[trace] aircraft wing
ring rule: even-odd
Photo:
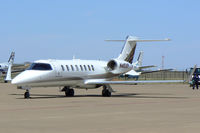
[[[148,66],[142,66],[138,68],[140,69],[145,69],[149,68],[156,67],[155,65],[152,65]]]
[[[90,85],[93,84],[103,84],[101,85],[106,84],[125,84],[129,85],[139,83],[182,83],[186,81],[182,80],[145,80],[141,81],[143,80],[139,81],[109,81],[101,80],[95,79],[97,80],[89,80],[85,81],[85,84],[89,85],[90,83]]]
[[[147,71],[143,71],[140,73],[144,74],[148,73],[161,72],[168,71],[172,71],[174,69],[162,69],[164,70],[159,70]]]

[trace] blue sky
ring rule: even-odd
[[[171,68],[184,69],[192,66],[195,64],[200,64],[198,56],[200,48],[200,0],[194,0],[125,0],[121,1],[111,0],[100,0],[102,1],[88,0],[81,1],[75,0],[74,1],[60,0],[0,0],[0,62],[6,61],[11,51],[16,51],[16,62],[32,61],[40,59],[72,59],[74,54],[76,58],[87,59],[95,59],[108,60],[117,57],[121,50],[123,43],[112,43],[103,41],[106,39],[123,39],[128,35],[136,36],[142,39],[154,39],[171,38],[173,41],[167,42],[138,43],[136,51],[136,58],[140,50],[144,51],[144,65],[153,65],[161,66],[161,57],[165,55],[165,68]]]

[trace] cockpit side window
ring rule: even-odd
[[[34,63],[26,70],[43,70],[47,71],[48,70],[52,70],[52,68],[50,64],[44,63]]]

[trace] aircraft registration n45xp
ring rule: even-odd
[[[29,90],[34,87],[52,87],[50,86],[59,87],[63,87],[62,91],[64,91],[66,96],[74,96],[74,88],[92,89],[102,87],[103,85],[102,96],[107,96],[107,97],[111,96],[111,93],[114,92],[110,85],[111,84],[125,84],[146,83],[177,82],[184,82],[180,80],[160,81],[112,81],[113,78],[126,73],[130,71],[134,71],[132,63],[136,47],[137,42],[161,41],[169,41],[169,39],[157,40],[139,40],[135,37],[129,36],[125,40],[118,40],[120,41],[125,41],[124,47],[123,47],[122,51],[117,58],[108,61],[90,60],[81,60],[77,59],[69,60],[51,60],[53,59],[45,60],[39,60],[34,62],[28,69],[21,73],[12,80],[11,83],[18,86],[18,88],[26,90],[24,94],[24,98],[29,98],[30,96]]]

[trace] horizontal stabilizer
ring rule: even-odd
[[[132,42],[130,41],[137,42],[150,42],[163,41],[171,41],[171,39],[167,38],[166,39],[156,40],[147,40],[133,39],[130,40],[130,39],[127,41]],[[104,41],[118,42],[124,42],[127,40],[114,40],[108,39]]]

